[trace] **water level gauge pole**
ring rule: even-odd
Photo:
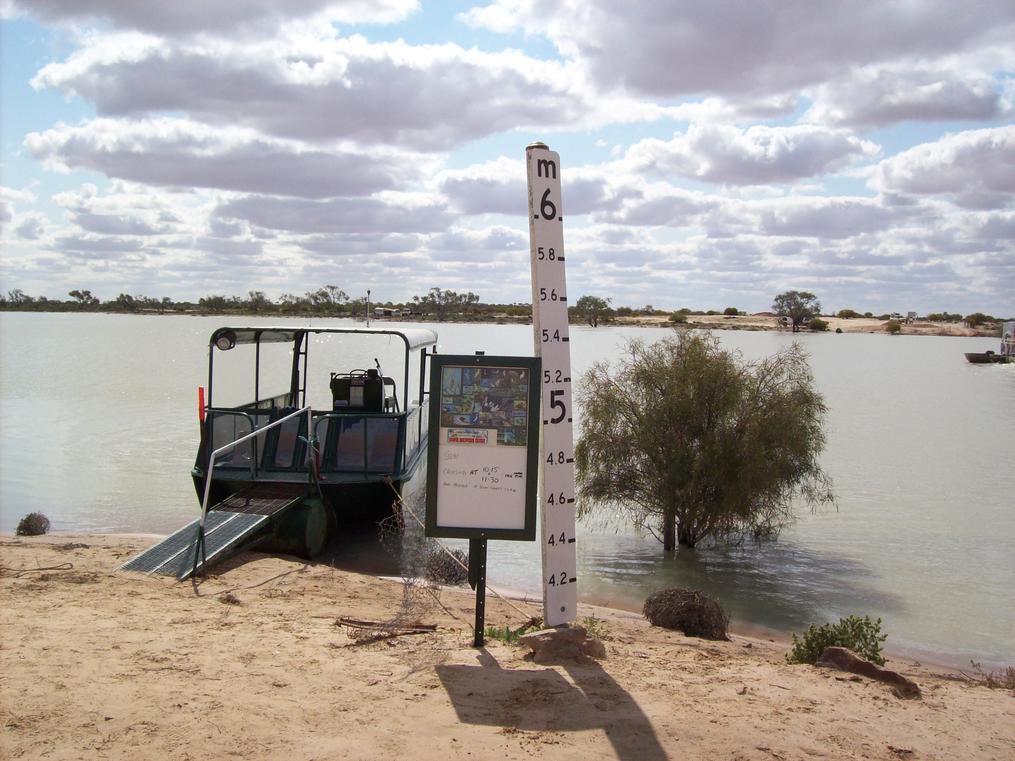
[[[563,216],[559,155],[542,143],[533,143],[526,147],[532,286],[532,306],[535,352],[542,359],[541,396],[542,431],[540,456],[541,480],[540,498],[544,625],[550,627],[567,624],[575,619],[577,613],[574,449],[573,444],[571,372],[563,232]]]

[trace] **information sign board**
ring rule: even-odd
[[[430,361],[430,415],[427,480],[426,535],[440,537],[534,540],[538,475],[540,358],[469,355],[433,355]]]

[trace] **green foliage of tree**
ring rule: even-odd
[[[856,311],[852,309],[842,309],[835,315],[839,318],[844,319],[849,319],[858,318],[862,316],[861,314]]]
[[[669,316],[669,322],[676,324],[687,324],[687,314],[682,310],[678,311],[674,312]]]
[[[78,289],[68,291],[68,295],[72,297],[80,308],[87,308],[99,304],[99,299],[92,295],[91,290]]]
[[[728,307],[724,310],[723,314],[727,316],[738,316],[739,312],[738,308],[734,307]]]
[[[896,320],[891,320],[886,323],[885,328],[886,332],[893,335],[901,332],[902,328],[901,324]]]
[[[791,290],[774,297],[773,310],[777,315],[787,317],[791,323],[793,332],[798,332],[801,326],[820,314],[821,306],[815,295],[811,292]]]
[[[199,299],[198,303],[201,308],[212,313],[224,312],[228,304],[228,299],[222,295],[210,295]]]
[[[32,303],[36,300],[33,297],[26,294],[20,289],[14,289],[8,291],[7,299],[8,303],[16,307],[21,307]]]
[[[611,300],[589,295],[584,295],[578,299],[574,306],[576,315],[582,320],[595,329],[601,321],[605,321],[610,316],[611,312],[609,304]]]
[[[110,302],[112,307],[118,311],[133,312],[137,310],[138,305],[135,299],[132,295],[124,293],[120,293],[114,301]]]
[[[939,313],[931,313],[926,316],[926,320],[933,322],[961,322],[963,319],[962,315],[958,313],[949,313],[946,311]]]
[[[616,368],[598,362],[584,374],[577,392],[584,424],[576,448],[579,512],[585,516],[598,509],[618,509],[654,533],[661,530],[664,550],[674,549],[675,543],[692,548],[704,539],[732,540],[752,535],[759,540],[773,535],[792,518],[793,497],[800,496],[813,505],[832,501],[831,483],[817,461],[825,443],[822,422],[827,407],[815,388],[805,352],[797,343],[769,358],[748,362],[721,346],[712,335],[685,331],[649,346],[639,340],[629,342]]]
[[[980,312],[976,312],[965,316],[964,321],[970,328],[977,328],[989,322],[996,321],[993,317]]]
[[[815,317],[808,321],[807,327],[810,331],[819,332],[827,331],[829,323],[819,317]]]
[[[255,314],[262,313],[269,310],[274,306],[270,299],[267,298],[263,291],[249,291],[246,306],[249,310]]]
[[[790,663],[814,664],[827,647],[846,647],[857,655],[880,666],[885,664],[881,645],[888,637],[880,632],[881,618],[873,621],[868,617],[850,616],[846,618],[841,618],[837,624],[827,623],[819,627],[811,625],[799,639],[795,633],[792,637],[793,648],[786,656],[786,660]]]

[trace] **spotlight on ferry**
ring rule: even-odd
[[[226,351],[235,347],[236,343],[236,333],[231,330],[226,330],[217,335],[215,339],[215,345],[219,350]]]

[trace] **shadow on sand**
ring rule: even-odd
[[[579,662],[561,662],[569,679],[553,668],[512,670],[502,668],[487,650],[481,649],[478,654],[478,665],[441,665],[435,669],[450,698],[460,721],[467,724],[488,725],[533,732],[550,731],[561,732],[602,729],[612,744],[617,757],[623,761],[664,761],[668,758],[657,738],[650,721],[633,698],[596,662],[590,659]]]

